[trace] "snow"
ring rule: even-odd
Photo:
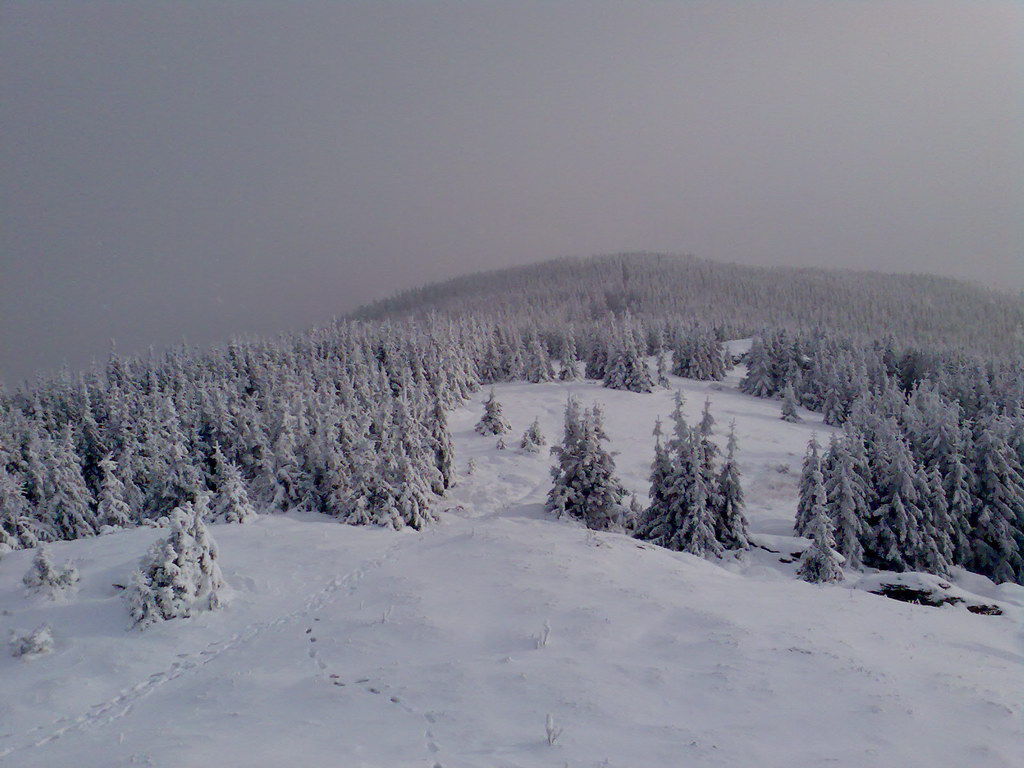
[[[955,594],[1004,607],[1004,616],[978,616],[957,605],[933,608],[890,600],[847,584],[816,587],[796,580],[793,558],[808,542],[791,536],[800,461],[812,431],[825,443],[831,430],[805,410],[802,424],[781,422],[778,403],[737,394],[735,373],[723,384],[671,379],[687,393],[686,415],[694,424],[708,395],[722,446],[729,421],[735,419],[749,517],[758,547],[740,559],[709,562],[544,515],[550,456],[495,449],[497,438],[474,433],[487,390],[450,415],[460,482],[440,504],[441,522],[420,533],[349,527],[313,514],[264,515],[248,525],[212,525],[228,590],[223,609],[132,631],[120,589],[144,552],[167,530],[139,529],[48,547],[55,565],[72,561],[82,576],[76,590],[54,601],[27,594],[21,579],[34,553],[14,552],[0,559],[0,632],[53,627],[54,652],[29,660],[0,655],[0,764],[7,766],[308,766],[449,768],[563,766],[1018,766],[1024,763],[1024,652],[1021,641],[1024,589],[957,572]],[[671,413],[672,391],[636,394],[585,383],[498,385],[494,392],[517,436],[537,417],[550,444],[560,439],[564,401],[573,392],[584,407],[600,401],[623,484],[645,500],[655,416]],[[547,745],[547,716],[562,735]],[[546,623],[551,637],[538,648]]]

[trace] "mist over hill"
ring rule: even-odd
[[[903,343],[944,348],[965,347],[976,352],[1020,352],[1024,338],[1024,301],[1017,297],[945,277],[789,267],[766,268],[720,263],[691,256],[635,253],[580,258],[568,257],[532,265],[472,274],[402,292],[360,308],[350,316],[362,320],[437,314],[516,322],[588,321],[608,315],[631,315],[688,321],[716,328],[727,337],[745,336],[767,327],[804,331],[826,330],[867,340],[891,335]]]

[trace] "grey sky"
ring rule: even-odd
[[[470,271],[553,257],[630,250],[685,252],[720,260],[940,272],[1019,290],[1024,284],[1024,4],[1016,2],[535,2],[46,2],[0,2],[0,375],[10,383],[34,373],[104,357],[111,337],[128,353],[181,340],[207,344],[240,332],[273,332],[315,324],[393,290]]]

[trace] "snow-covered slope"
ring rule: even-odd
[[[802,451],[811,432],[829,433],[811,413],[803,425],[780,422],[777,404],[738,395],[734,378],[720,385],[674,380],[688,394],[686,413],[696,421],[707,394],[721,434],[736,419],[751,526],[779,555],[759,548],[742,559],[713,564],[613,534],[596,534],[542,513],[550,458],[516,452],[518,436],[536,416],[550,442],[559,439],[566,395],[603,403],[620,474],[628,488],[645,496],[654,417],[671,411],[671,391],[643,395],[606,390],[592,383],[498,385],[495,392],[514,428],[505,451],[472,431],[486,391],[450,417],[462,475],[437,526],[421,534],[347,527],[317,516],[265,516],[249,526],[212,526],[231,593],[225,610],[132,632],[117,588],[159,532],[148,528],[51,546],[54,561],[75,560],[83,578],[78,592],[55,604],[26,596],[21,581],[32,553],[16,552],[0,560],[0,631],[30,629],[45,621],[54,628],[56,651],[29,661],[0,655],[0,764],[12,766],[444,766],[911,766],[1018,766],[1024,764],[1024,657],[1020,621],[1024,589],[964,575],[958,586],[1006,609],[1003,616],[977,616],[958,606],[934,608],[898,602],[847,586],[814,587],[795,580],[786,549],[800,549],[790,534]],[[544,730],[548,714],[562,733],[549,747]],[[537,640],[550,627],[547,645]]]

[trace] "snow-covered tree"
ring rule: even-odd
[[[837,441],[830,450],[832,470],[826,491],[829,516],[833,524],[834,532],[835,548],[845,559],[847,565],[852,568],[862,567],[864,553],[861,541],[865,534],[865,522],[868,515],[866,492],[862,479],[856,472],[853,456],[844,441]]]
[[[526,453],[538,453],[541,447],[546,444],[546,439],[540,428],[539,421],[536,417],[524,433],[520,442],[520,449]]]
[[[760,337],[755,337],[750,349],[746,355],[747,374],[739,383],[740,392],[762,398],[771,396],[774,392],[771,370],[771,361],[765,348],[763,341]]]
[[[816,435],[812,435],[804,458],[799,486],[799,494],[794,529],[797,536],[807,536],[814,514],[814,506],[817,500],[815,496],[818,486],[823,483],[819,451],[820,447]]]
[[[1021,544],[1024,537],[1024,483],[1017,459],[1004,436],[1002,423],[990,421],[979,425],[975,443],[974,472],[977,479],[976,501],[971,539],[973,569],[999,582],[1020,579],[1024,576],[1024,563]]]
[[[433,463],[438,473],[438,477],[432,489],[435,494],[441,495],[455,484],[455,451],[448,425],[446,412],[439,398],[435,397],[430,423],[429,442],[433,457]]]
[[[573,334],[570,331],[566,336],[563,344],[562,355],[558,377],[560,381],[570,382],[580,380],[578,352]]]
[[[642,393],[649,393],[654,391],[654,383],[647,365],[638,348],[632,335],[628,330],[624,330],[617,341],[614,351],[607,363],[604,379],[604,386],[613,389]]]
[[[597,407],[584,411],[578,422],[570,423],[570,409],[574,406],[571,400],[566,415],[567,430],[561,446],[551,449],[559,461],[552,469],[553,484],[547,498],[546,509],[559,516],[566,515],[582,521],[589,528],[596,530],[622,530],[626,514],[622,501],[627,494],[615,474],[615,464],[612,456],[601,444],[607,438],[602,428],[600,412]]]
[[[220,606],[219,591],[225,586],[217,559],[217,548],[204,523],[205,497],[201,496],[195,504],[187,503],[174,510],[171,516],[171,532],[167,538],[155,544],[141,562],[126,591],[129,612],[135,627],[144,628],[158,621],[189,617],[195,611],[216,609]]]
[[[485,435],[498,435],[507,433],[511,429],[510,425],[503,415],[501,404],[496,400],[493,388],[484,404],[484,414],[476,425],[475,430],[478,434]]]
[[[832,524],[824,504],[815,504],[813,516],[809,528],[809,532],[813,539],[812,544],[802,555],[798,571],[799,578],[810,583],[832,583],[842,581],[844,577],[841,558],[834,548],[835,543],[832,534]],[[824,495],[823,488],[820,496]]]
[[[798,412],[798,403],[793,385],[788,382],[783,392],[781,412],[781,419],[788,422],[795,423],[803,421]]]
[[[224,457],[219,445],[215,445],[213,457],[216,493],[213,500],[212,508],[213,518],[228,523],[246,523],[256,518],[257,514],[252,504],[240,471],[234,463]]]
[[[86,484],[75,452],[71,427],[66,425],[60,441],[56,443],[50,466],[48,485],[50,493],[44,504],[49,521],[60,538],[73,539],[91,536],[96,534],[95,519],[92,510],[94,499]]]
[[[12,631],[10,639],[10,645],[11,655],[17,658],[29,659],[52,652],[54,645],[54,636],[50,625],[43,623],[34,630],[25,634]]]
[[[30,567],[23,578],[23,583],[31,590],[53,599],[71,589],[78,583],[80,577],[76,568],[70,564],[60,567],[55,566],[50,558],[48,549],[40,546]]]
[[[127,528],[134,524],[135,517],[125,499],[125,486],[118,476],[116,463],[109,454],[99,462],[99,468],[101,472],[101,483],[96,514],[97,523],[101,526],[108,526],[114,528]]]
[[[715,526],[715,536],[724,548],[729,550],[746,549],[750,547],[748,523],[744,510],[745,505],[738,463],[736,458],[737,442],[734,421],[730,426],[725,458],[718,476],[718,487]]]
[[[721,557],[723,547],[715,535],[716,517],[711,498],[711,490],[703,471],[706,449],[702,441],[694,440],[694,456],[691,468],[692,477],[689,484],[687,502],[689,508],[678,538],[682,545],[682,551],[702,557],[714,556]]]

